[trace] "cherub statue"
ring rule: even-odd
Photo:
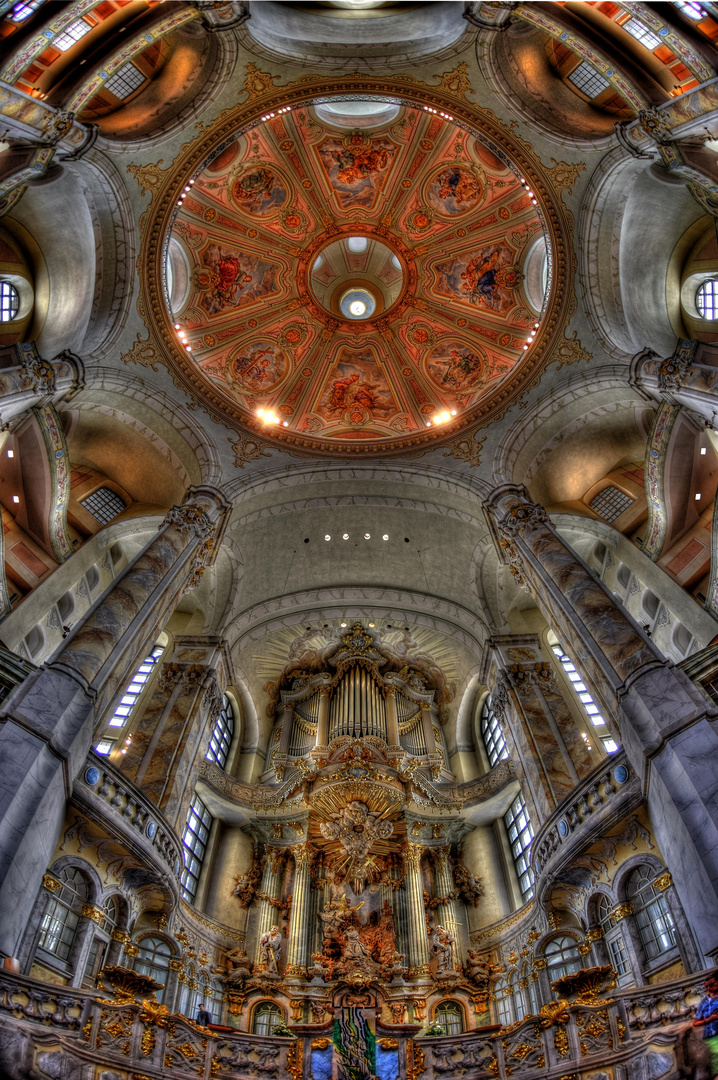
[[[278,960],[281,947],[281,935],[276,925],[262,935],[260,939],[260,951],[261,963],[267,973],[277,975],[278,973]]]

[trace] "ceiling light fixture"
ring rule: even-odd
[[[8,459],[9,458],[13,458],[14,456],[14,451],[11,449],[10,448],[7,452]]]
[[[382,538],[384,541],[388,541],[389,537],[389,535],[388,534],[384,534]]]
[[[15,495],[13,497],[13,502],[15,503],[19,503],[20,501],[20,500],[19,496]]]
[[[331,539],[331,535],[326,533],[324,537],[325,541],[330,541]]]

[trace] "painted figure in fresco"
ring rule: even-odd
[[[260,199],[270,200],[274,181],[274,175],[269,169],[261,168],[253,172],[245,174],[240,180],[236,181],[233,190],[233,195],[237,202],[244,203],[257,203]]]
[[[481,193],[481,188],[478,181],[463,170],[458,168],[448,168],[437,177],[438,186],[437,195],[443,201],[452,200],[457,209],[461,209],[461,204],[467,204],[467,207],[478,199]]]
[[[346,408],[348,403],[346,399],[351,386],[359,379],[359,375],[355,373],[350,376],[342,379],[335,380],[331,385],[330,409],[340,411]]]
[[[202,255],[204,267],[198,269],[196,277],[200,287],[207,290],[202,296],[200,302],[210,316],[227,307],[237,307],[277,291],[276,281],[277,267],[262,260],[258,257],[212,243]]]
[[[499,300],[496,284],[496,278],[501,250],[497,248],[492,250],[488,256],[481,255],[471,260],[467,265],[466,269],[461,275],[463,291],[468,292],[471,302],[480,304],[492,310],[498,308]]]
[[[437,962],[437,976],[450,972],[454,970],[453,961],[453,946],[456,940],[451,933],[440,925],[437,925],[434,929],[432,940],[432,948],[436,956]]]
[[[437,367],[444,365],[446,369],[441,379],[443,385],[452,386],[458,390],[466,388],[474,375],[481,367],[481,361],[476,355],[467,349],[460,350],[456,349],[451,349],[448,360],[435,361]]]
[[[278,926],[274,925],[260,937],[260,950],[261,964],[269,974],[278,974],[278,960],[281,947],[281,937]]]
[[[248,282],[252,281],[252,275],[242,274],[239,260],[233,256],[219,258],[217,271],[219,280],[215,288],[215,294],[220,302],[220,306],[225,307],[235,303],[237,291],[241,292]]]
[[[338,166],[336,177],[340,183],[350,186],[383,169],[389,164],[391,156],[390,150],[383,147],[377,148],[363,148],[359,150],[353,150],[344,148],[340,151],[334,151],[330,153],[331,160]]]

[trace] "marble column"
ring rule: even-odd
[[[629,382],[647,397],[659,402],[666,402],[685,407],[704,419],[707,425],[713,428],[718,427],[718,366],[718,349],[713,345],[695,340],[679,339],[672,357],[662,358],[648,348],[635,355],[631,365]]]
[[[320,697],[318,713],[316,742],[315,744],[317,748],[325,748],[328,743],[328,736],[329,714],[331,690],[328,686],[320,688]]]
[[[0,426],[5,430],[12,428],[19,418],[33,408],[43,404],[55,404],[74,395],[85,386],[84,367],[81,360],[69,352],[62,353],[49,362],[39,356],[34,341],[10,346],[15,363],[0,370]]]
[[[396,688],[386,687],[384,691],[386,706],[386,723],[387,743],[390,748],[400,747],[398,720],[396,701]]]
[[[499,547],[519,585],[527,589],[546,618],[599,691],[604,701],[618,710],[620,736],[630,764],[643,780],[652,825],[699,947],[707,961],[718,949],[718,738],[713,709],[684,672],[668,662],[591,569],[555,531],[545,510],[532,502],[525,488],[506,484],[492,492],[484,506]]]
[[[285,977],[290,978],[300,978],[306,975],[307,959],[307,945],[309,921],[312,850],[307,843],[292,846],[291,850],[295,863],[295,875],[293,889]]]
[[[424,846],[408,842],[404,852],[407,915],[408,961],[410,978],[420,978],[429,976],[429,949],[423,897],[423,883],[420,864]]]
[[[255,948],[255,964],[259,967],[261,963],[261,938],[273,925],[281,926],[280,909],[270,901],[278,901],[281,885],[281,880],[284,861],[284,853],[282,849],[276,848],[267,848],[264,857],[264,869],[259,893],[257,895],[258,902],[257,925]]]
[[[127,678],[130,669],[158,633],[179,598],[208,559],[230,507],[214,488],[191,488],[186,503],[170,510],[158,533],[78,623],[52,661],[30,675],[3,704],[0,714],[0,911],[0,950],[13,956],[24,931],[28,910],[27,897],[35,895],[58,839],[67,795],[83,766],[92,743],[95,718]]]
[[[463,962],[465,955],[464,944],[459,923],[456,912],[456,904],[453,898],[439,908],[435,910],[435,924],[441,924],[454,938],[453,956],[454,966]],[[433,850],[434,860],[436,897],[448,897],[456,891],[450,859],[450,846],[445,846]]]

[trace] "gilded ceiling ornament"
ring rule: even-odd
[[[588,362],[592,359],[593,354],[583,348],[580,342],[577,338],[577,331],[574,330],[572,337],[565,337],[563,341],[557,346],[553,359],[557,363],[559,368],[569,364],[583,361]]]
[[[265,94],[274,89],[273,82],[281,76],[262,72],[251,62],[246,65],[246,73],[243,88],[248,94],[251,99]]]
[[[551,158],[553,166],[548,172],[549,176],[558,190],[567,192],[571,195],[573,186],[579,174],[585,170],[586,166],[584,162],[580,162],[571,164]]]
[[[481,451],[483,444],[486,440],[485,436],[477,439],[475,435],[465,437],[457,440],[450,444],[443,456],[451,456],[456,459],[465,461],[472,467],[479,467]]]
[[[141,340],[141,336],[138,332],[136,341],[130,351],[121,355],[122,362],[126,364],[135,363],[145,367],[149,367],[157,371],[157,363],[161,363],[162,359],[156,347],[149,338],[145,341]]]
[[[139,165],[132,163],[128,164],[127,171],[133,175],[137,181],[143,194],[149,191],[153,193],[160,186],[165,174],[169,171],[169,167],[162,169],[160,167],[163,163],[163,159],[159,159],[158,163],[149,163],[145,165]]]
[[[236,468],[243,468],[249,462],[257,460],[262,457],[269,457],[272,455],[264,449],[264,444],[257,439],[240,433],[234,441],[231,437],[228,440],[232,446],[234,452],[235,464]]]

